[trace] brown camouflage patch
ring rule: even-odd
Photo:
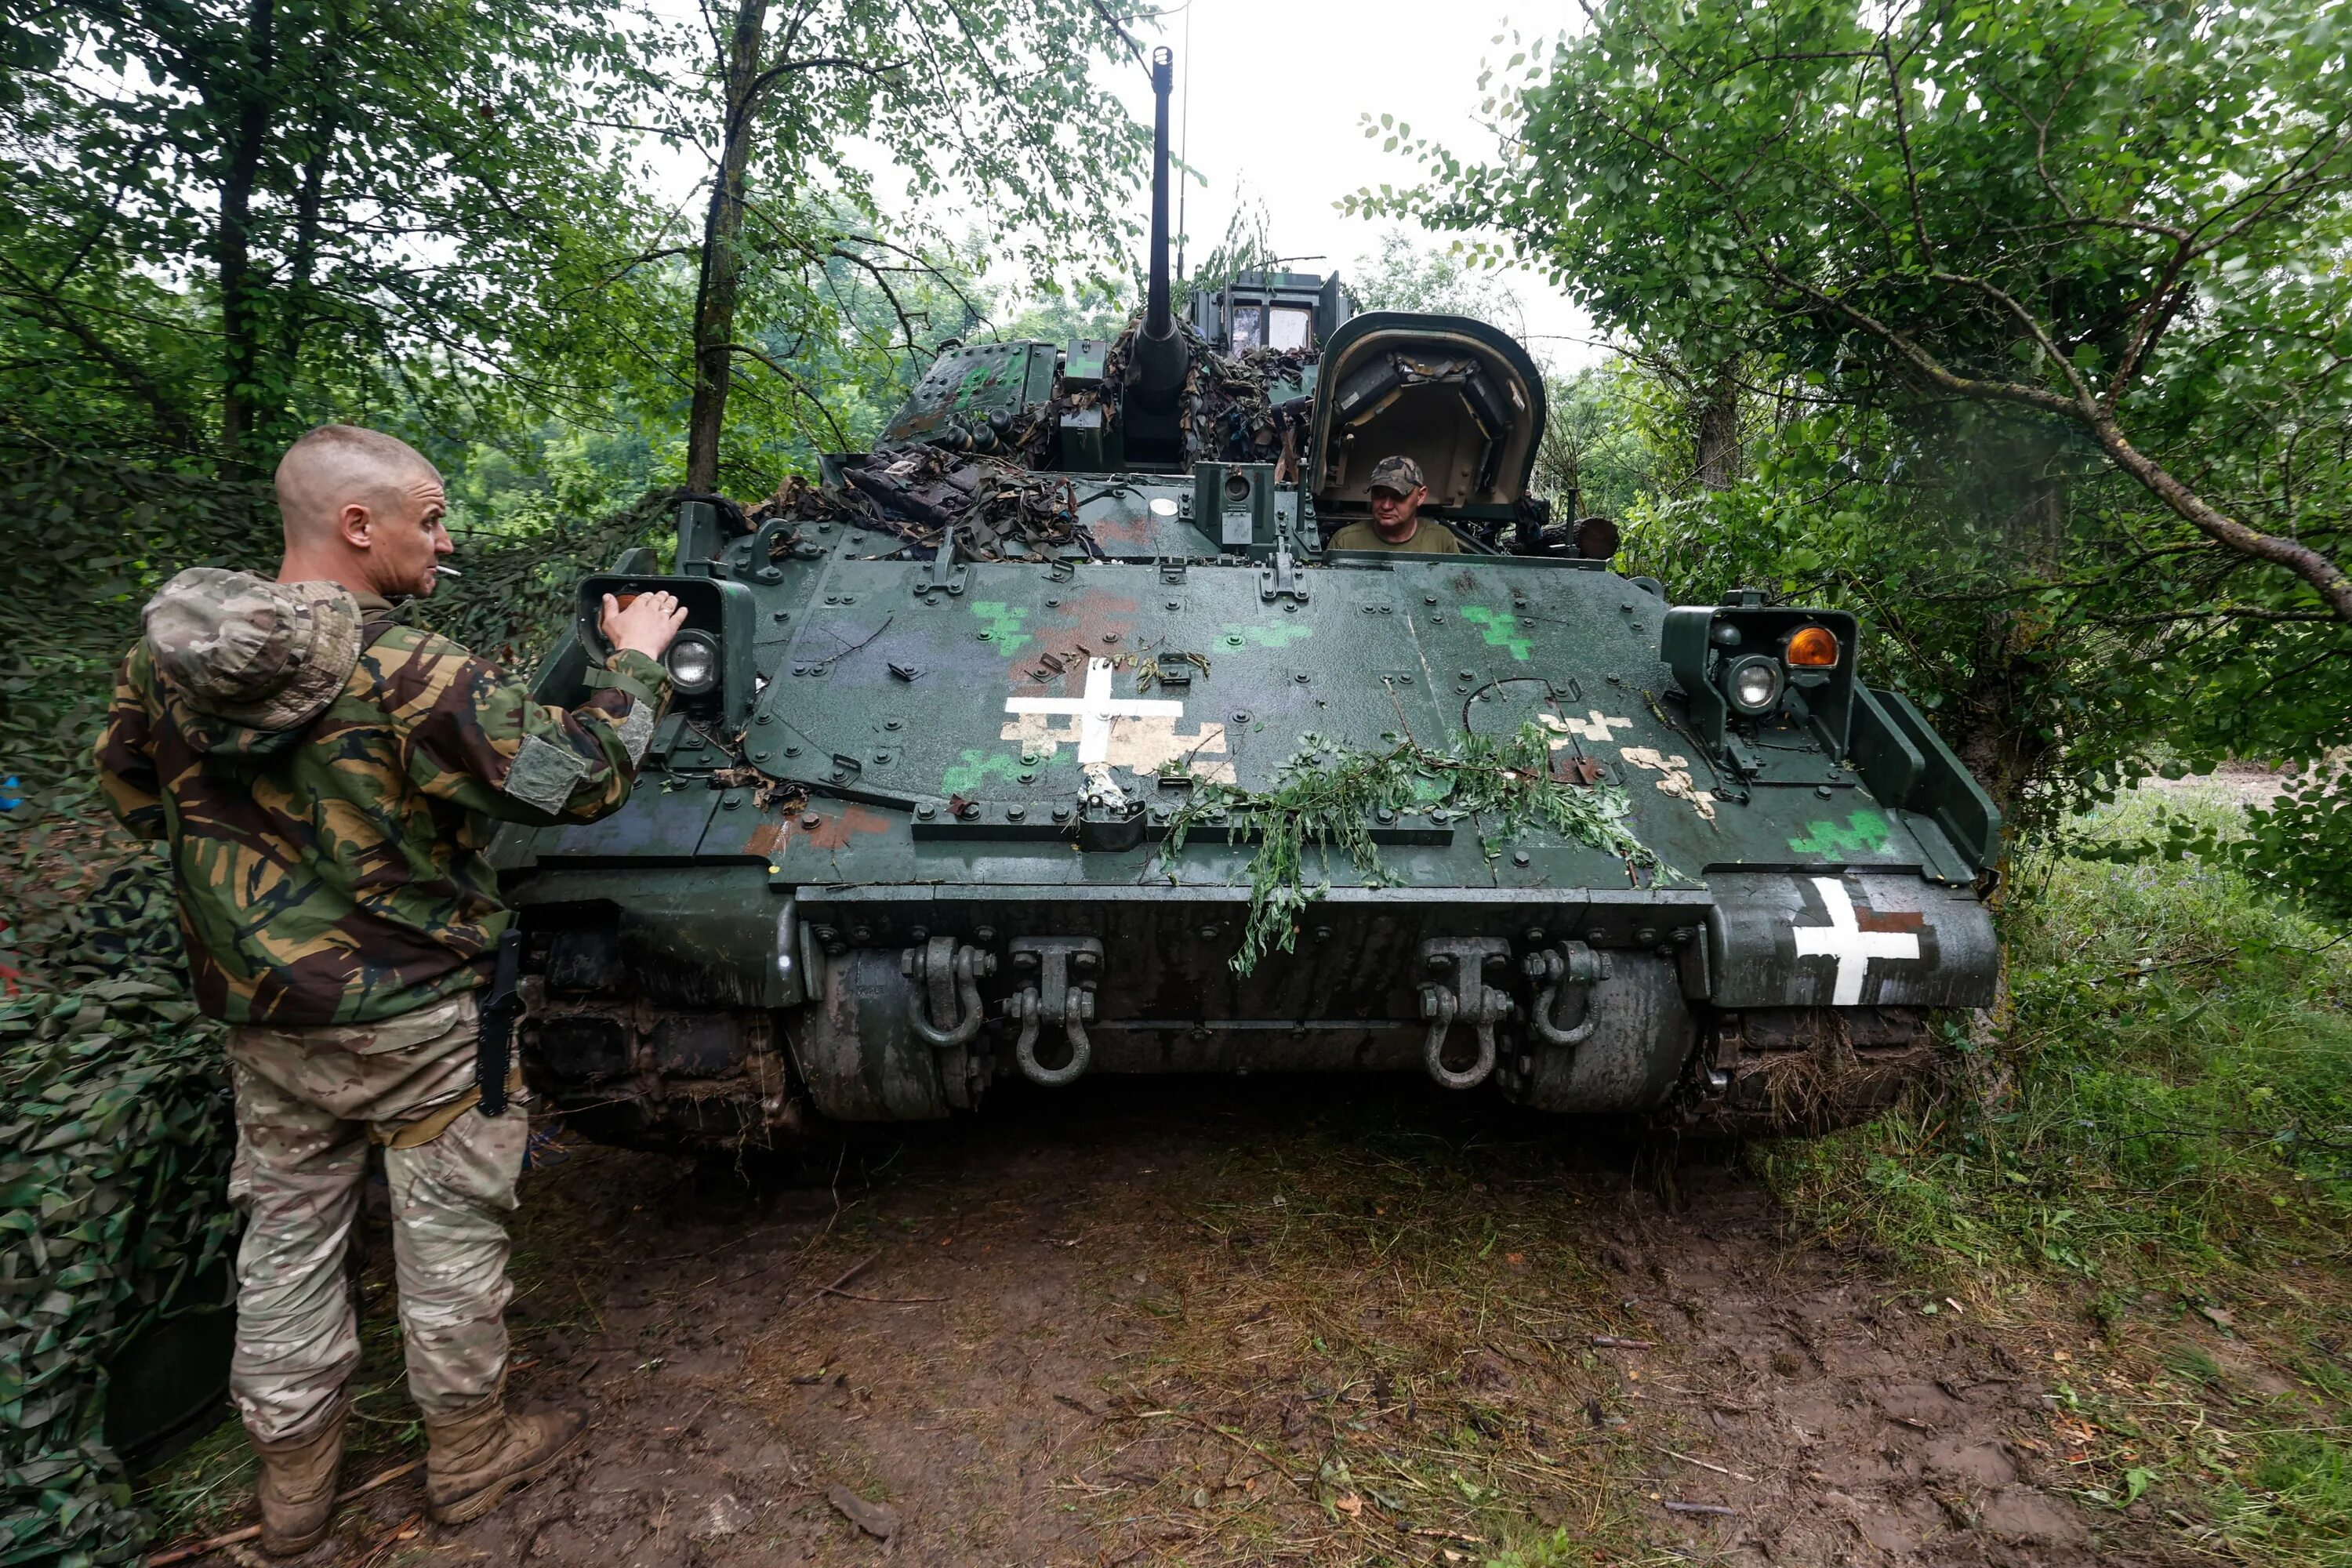
[[[125,658],[96,760],[108,803],[133,831],[170,842],[195,995],[206,1014],[233,1023],[349,1024],[396,1016],[477,986],[508,916],[482,851],[499,820],[539,826],[598,820],[625,804],[635,776],[627,723],[641,698],[622,688],[602,688],[570,710],[531,702],[525,687],[441,637],[396,626],[360,654],[340,692],[305,731],[274,732],[194,716],[160,679],[144,642]],[[508,788],[515,759],[527,744],[559,751],[579,767],[565,792],[520,798]],[[666,704],[669,689],[658,662],[625,652],[612,667]]]

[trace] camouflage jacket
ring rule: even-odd
[[[623,805],[670,689],[660,663],[633,651],[615,655],[582,706],[567,710],[532,701],[526,688],[447,639],[417,627],[393,626],[361,651],[349,677],[315,721],[293,729],[262,729],[195,710],[184,689],[159,676],[154,649],[143,639],[124,658],[95,763],[110,808],[136,834],[168,843],[196,999],[207,1015],[234,1023],[309,1026],[387,1019],[479,985],[508,916],[483,851],[497,821],[538,825],[593,821]],[[393,613],[383,599],[357,596],[372,627]]]

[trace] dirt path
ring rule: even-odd
[[[516,1320],[523,1393],[586,1400],[596,1418],[584,1453],[499,1513],[459,1531],[417,1527],[412,1482],[353,1509],[316,1563],[509,1562],[551,1564],[1460,1563],[1520,1551],[1524,1561],[2066,1564],[2158,1560],[2051,1488],[2063,1468],[2049,1405],[2050,1360],[1883,1279],[1866,1265],[1790,1244],[1757,1186],[1718,1168],[1684,1166],[1662,1197],[1654,1154],[1583,1152],[1553,1123],[1506,1122],[1414,1088],[1342,1086],[1335,1107],[1309,1086],[1090,1084],[844,1156],[839,1193],[799,1192],[750,1211],[678,1161],[589,1149],[527,1180]]]

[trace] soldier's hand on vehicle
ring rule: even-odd
[[[634,595],[625,605],[611,594],[604,595],[600,629],[615,650],[634,650],[657,659],[661,658],[686,619],[687,611],[673,595],[664,590]]]

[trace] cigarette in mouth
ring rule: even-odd
[[[439,574],[455,578],[463,576],[461,573],[455,569],[445,565],[436,565],[435,570]]]

